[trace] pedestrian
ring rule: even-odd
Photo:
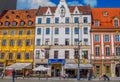
[[[3,79],[4,75],[4,71],[2,71],[1,75],[1,79]]]
[[[16,81],[15,80],[15,70],[13,68],[12,73],[12,82]]]
[[[103,77],[104,81],[106,81],[106,74],[104,74]]]
[[[90,73],[88,71],[87,76],[88,82],[90,79]]]
[[[64,81],[66,77],[66,74],[64,74],[63,77]]]

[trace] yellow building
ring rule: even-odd
[[[0,17],[0,69],[3,70],[5,69],[5,67],[15,63],[33,63],[34,51],[34,42],[35,26],[35,18],[36,10],[32,9],[33,10],[10,10],[3,12],[3,13]]]

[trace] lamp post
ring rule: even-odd
[[[79,26],[79,21],[78,23],[78,69],[77,80],[80,80],[80,43],[83,41],[80,41],[80,36],[79,31],[80,33]]]

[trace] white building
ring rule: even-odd
[[[81,63],[90,63],[91,48],[90,45],[91,44],[90,39],[91,20],[91,10],[89,6],[68,6],[65,1],[66,0],[60,0],[60,2],[57,7],[39,7],[36,18],[36,27],[35,42],[34,61],[34,65],[36,66],[41,65],[48,66],[52,70],[48,73],[52,76],[58,76],[58,73],[62,73],[61,74],[69,72],[69,74],[73,74],[75,75],[77,71],[75,67],[73,70],[66,70],[68,65],[69,66],[74,65],[78,63],[77,59],[78,57],[78,32],[80,37],[79,41],[81,41],[80,54]],[[84,61],[81,60],[86,60]]]

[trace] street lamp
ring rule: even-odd
[[[82,40],[80,42],[80,36],[79,32],[80,34],[79,25],[79,21],[78,23],[78,69],[77,80],[80,80],[80,47]],[[82,33],[82,32],[81,31],[81,33]]]

